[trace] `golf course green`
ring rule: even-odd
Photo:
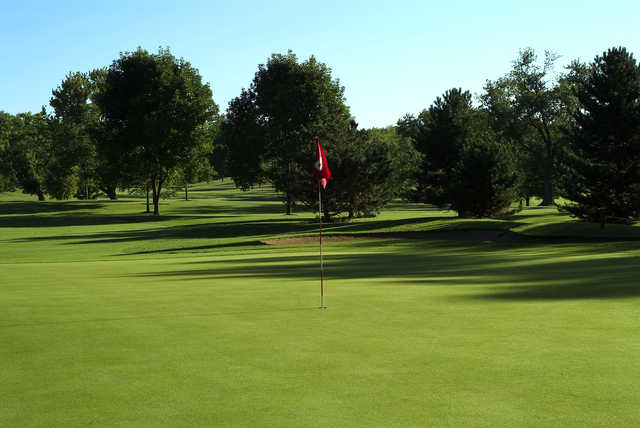
[[[575,427],[593,426],[640,427],[640,226],[587,224],[570,218],[553,207],[530,207],[503,219],[458,219],[453,212],[397,201],[376,217],[324,225],[324,234],[344,237],[324,244],[326,309],[320,309],[318,242],[264,244],[282,238],[317,236],[319,226],[313,213],[301,209],[290,217],[269,187],[241,193],[228,181],[196,185],[188,202],[175,197],[161,201],[159,219],[144,213],[144,199],[122,195],[118,201],[40,201],[18,193],[0,193],[0,427],[398,426]]]

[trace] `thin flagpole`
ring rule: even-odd
[[[320,256],[320,274],[321,290],[320,288],[321,294],[321,308],[325,308],[324,303],[324,288],[323,281],[324,273],[323,264],[322,241],[322,209],[321,186],[319,181],[318,183],[319,210],[320,226],[319,242]]]

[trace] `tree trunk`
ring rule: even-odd
[[[154,184],[153,189],[153,196],[152,194],[154,209],[153,215],[155,216],[159,216],[159,195],[157,191],[156,192],[156,187]]]
[[[544,182],[544,190],[543,199],[541,203],[539,204],[542,206],[549,206],[553,205],[553,185],[551,177],[549,176],[545,173]]]
[[[289,161],[288,166],[287,173],[287,177],[286,181],[287,185],[286,194],[287,201],[286,202],[286,215],[292,215],[293,211],[294,202],[291,193],[292,170],[291,161]]]
[[[188,198],[188,183],[185,182],[185,201],[186,201],[190,200]]]
[[[107,194],[110,200],[117,200],[117,197],[116,188],[114,187],[107,189]]]
[[[525,199],[526,205],[526,207],[529,207],[530,205],[530,196],[527,195]]]
[[[107,197],[111,200],[117,200],[116,186],[112,187],[106,186],[108,187],[99,187],[100,190],[107,195]]]
[[[146,189],[146,213],[150,213],[150,206],[149,191],[149,187],[147,184]]]
[[[552,142],[548,140],[545,141],[546,151],[546,156],[544,170],[544,190],[543,199],[540,205],[543,206],[550,206],[554,204],[553,185],[553,163]]]
[[[41,192],[43,191],[39,191],[38,190],[37,195],[39,201],[44,201],[45,199],[45,197],[43,193]]]
[[[159,199],[161,192],[163,181],[162,179],[154,179],[156,178],[152,179],[153,201],[154,207],[154,211],[153,215],[155,216],[159,216]]]

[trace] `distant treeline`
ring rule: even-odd
[[[326,218],[342,215],[353,217],[374,215],[396,196],[455,210],[462,217],[498,216],[508,212],[516,201],[528,205],[534,196],[548,206],[563,197],[561,208],[580,218],[600,222],[632,222],[640,218],[640,67],[625,48],[611,48],[588,64],[575,60],[559,73],[553,68],[558,56],[547,51],[540,63],[533,49],[522,49],[506,75],[487,83],[475,102],[470,92],[452,87],[419,114],[407,114],[389,128],[360,129],[345,102],[343,85],[331,76],[331,69],[313,57],[300,62],[294,53],[272,55],[265,64],[259,64],[253,82],[229,103],[226,115],[220,115],[210,88],[188,61],[175,58],[166,48],[152,54],[142,49],[124,53],[107,68],[69,74],[51,94],[51,112],[8,114],[0,111],[0,191],[20,189],[41,199],[93,198],[103,194],[115,200],[118,188],[151,194],[158,215],[158,199],[169,184],[187,187],[193,182],[228,176],[243,190],[269,181],[282,196],[286,212],[290,214],[298,203],[317,209],[317,188],[311,170],[315,136],[321,139],[334,177],[324,194],[323,210]]]

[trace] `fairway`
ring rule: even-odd
[[[317,426],[640,426],[640,242],[603,239],[640,236],[639,227],[608,225],[605,230],[569,219],[552,208],[530,208],[503,220],[462,220],[429,206],[397,202],[377,217],[326,226],[329,234],[394,234],[392,240],[327,242],[324,248],[328,310],[319,309],[318,245],[264,245],[263,241],[275,238],[316,235],[318,225],[308,211],[284,216],[282,204],[267,187],[243,194],[226,182],[195,187],[192,201],[162,200],[162,215],[158,220],[143,213],[143,200],[123,197],[118,201],[37,202],[17,193],[0,194],[0,427]],[[479,230],[505,230],[537,236],[564,236],[563,242],[488,242],[480,240],[400,239],[402,232]]]

